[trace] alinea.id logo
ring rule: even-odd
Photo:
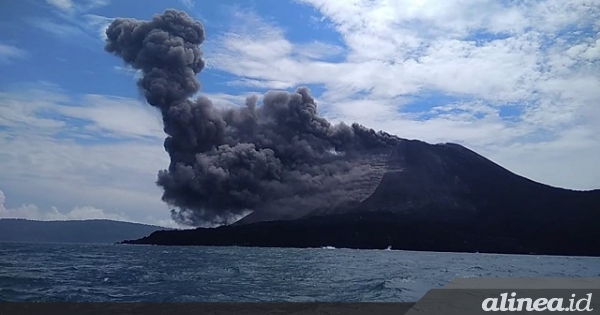
[[[516,292],[510,294],[511,298],[508,298],[508,293],[504,293],[500,294],[500,298],[486,298],[482,304],[482,309],[485,311],[500,311],[504,312],[509,311],[581,311],[590,311],[594,310],[590,306],[592,295],[591,293],[587,294],[586,297],[576,300],[576,295],[572,294],[570,299],[566,300],[562,298],[539,298],[535,299],[529,298],[516,298]]]

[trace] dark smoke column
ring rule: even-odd
[[[184,187],[191,184],[194,174],[189,167],[195,164],[196,153],[209,151],[222,141],[225,125],[224,121],[218,117],[213,117],[210,112],[212,107],[209,101],[194,103],[188,99],[200,90],[200,85],[196,76],[205,66],[199,46],[204,40],[204,27],[198,22],[193,20],[184,12],[173,10],[167,10],[161,15],[155,15],[151,21],[140,21],[133,19],[115,19],[106,30],[107,39],[105,50],[120,57],[133,68],[141,70],[143,75],[138,84],[149,104],[158,108],[162,114],[165,132],[168,136],[164,145],[171,158],[169,170],[160,172],[158,184],[165,188],[163,200],[174,205],[180,204],[178,198],[195,199],[192,187]],[[190,191],[190,195],[176,196],[176,192],[169,189]],[[187,202],[193,207],[194,200],[184,200],[183,208]]]
[[[214,107],[209,99],[201,97],[196,100],[189,99],[201,89],[196,76],[205,65],[199,45],[204,41],[204,29],[200,23],[191,19],[186,13],[167,9],[163,14],[154,16],[149,22],[132,19],[115,19],[107,29],[106,51],[122,58],[125,63],[142,71],[143,75],[138,84],[148,103],[161,111],[166,137],[164,146],[170,157],[169,169],[159,172],[157,184],[164,189],[162,200],[173,206],[172,214],[175,221],[198,226],[206,222],[225,223],[233,216],[252,211],[268,218],[281,217],[294,218],[317,208],[329,207],[363,198],[370,188],[365,190],[365,181],[376,181],[383,169],[377,165],[388,149],[399,141],[397,137],[357,125],[333,125],[317,114],[317,105],[307,88],[298,88],[296,92],[272,91],[265,94],[261,106],[257,106],[257,97],[248,97],[245,106],[227,110]]]
[[[204,30],[201,24],[193,20],[186,13],[168,9],[161,15],[155,15],[151,21],[140,21],[133,19],[115,19],[106,32],[107,37],[106,50],[122,58],[128,64],[144,73],[138,84],[149,104],[159,108],[162,113],[166,132],[169,136],[165,142],[165,146],[176,164],[184,161],[191,162],[193,157],[186,154],[192,154],[200,136],[216,137],[218,131],[223,129],[223,121],[216,122],[212,130],[207,130],[203,133],[197,133],[193,127],[195,118],[208,119],[197,115],[197,111],[202,110],[188,99],[201,89],[196,76],[205,66],[199,46],[204,40]],[[213,148],[208,145],[203,151]]]

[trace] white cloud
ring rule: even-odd
[[[3,63],[9,63],[13,61],[15,59],[22,59],[27,57],[28,53],[24,50],[18,48],[14,46],[0,43],[0,64]]]
[[[160,115],[157,110],[137,100],[100,95],[89,94],[74,98],[70,97],[58,92],[41,89],[32,89],[22,93],[14,93],[0,92],[0,126],[22,130],[27,130],[29,134],[57,134],[62,131],[69,131],[68,137],[87,138],[93,133],[102,132],[104,137],[112,137],[121,139],[134,138],[149,138],[160,139],[164,137]]]
[[[70,0],[46,0],[47,3],[59,9],[67,12],[73,9],[74,7],[74,5],[72,1]]]
[[[190,9],[194,8],[195,4],[194,0],[179,0],[180,3],[187,8]]]
[[[100,7],[108,5],[110,2],[110,0],[80,0],[76,1],[68,0],[46,0],[46,3],[52,6],[65,13],[73,13],[74,11],[83,12],[91,10]]]
[[[45,221],[83,220],[100,219],[104,219],[147,224],[169,228],[184,229],[191,228],[186,226],[180,225],[171,219],[159,218],[154,215],[150,215],[141,219],[134,219],[122,212],[111,212],[91,206],[76,206],[67,211],[61,211],[57,206],[50,206],[47,210],[41,208],[34,204],[22,204],[13,208],[5,206],[6,197],[3,191],[0,189],[0,219],[5,218],[12,218]]]
[[[55,14],[43,18],[35,17],[27,18],[26,22],[42,31],[48,32],[69,44],[79,45],[85,47],[93,49],[97,48],[90,45],[91,42],[98,42],[98,40],[105,41],[105,30],[113,19],[105,16],[87,13],[97,8],[105,6],[109,4],[111,0],[81,0],[77,1],[65,0],[46,0],[47,4],[59,9],[51,11]]]
[[[331,56],[336,56],[340,55],[346,51],[343,48],[339,46],[317,41],[313,41],[308,43],[296,45],[295,48],[295,52],[298,58],[317,59],[325,58]]]
[[[16,200],[26,204],[55,205],[59,208],[76,208],[83,204],[115,213],[124,213],[133,220],[143,221],[149,215],[161,220],[169,219],[168,209],[160,200],[160,190],[155,185],[157,171],[168,166],[168,157],[162,146],[164,135],[159,114],[151,107],[143,104],[137,100],[97,95],[67,96],[59,89],[43,85],[39,88],[16,92],[0,92],[0,128],[4,128],[0,136],[0,166],[0,179],[5,191],[10,191]]]
[[[244,105],[247,97],[251,95],[257,93],[248,93],[237,95],[233,95],[225,93],[199,93],[192,98],[200,96],[207,97],[212,102],[214,106],[222,108],[233,107],[238,107]]]
[[[80,102],[87,105],[85,107],[79,106],[61,106],[55,110],[68,117],[80,119],[91,122],[91,125],[86,126],[86,130],[91,131],[102,131],[105,136],[112,135],[126,137],[152,137],[158,139],[163,138],[164,134],[162,130],[162,122],[158,111],[151,107],[138,101],[130,99],[115,97],[109,97],[101,95],[85,95]],[[118,117],[114,113],[119,113]]]
[[[106,38],[106,30],[110,24],[114,19],[98,15],[90,14],[86,14],[81,17],[85,21],[84,25],[87,30],[95,31],[98,37],[99,38],[104,41]]]
[[[0,218],[21,218],[25,219],[49,221],[52,220],[75,220],[98,219],[108,219],[124,221],[130,221],[124,214],[107,213],[103,210],[89,206],[80,207],[76,207],[67,212],[60,212],[57,207],[51,207],[50,210],[46,211],[39,209],[36,205],[26,204],[16,208],[6,208],[4,205],[6,198],[3,191],[0,189]]]
[[[138,79],[142,77],[142,71],[140,70],[135,69],[129,66],[114,66],[114,70],[119,73],[127,75],[132,77],[136,79]]]
[[[141,218],[151,214],[161,214],[168,218],[167,208],[160,200],[160,191],[155,185],[157,171],[168,166],[168,158],[164,152],[160,141],[148,143],[130,142],[107,143],[91,139],[79,142],[41,135],[37,136],[18,133],[12,135],[1,135],[0,145],[3,149],[0,155],[0,162],[3,166],[0,175],[6,188],[17,193],[21,202],[34,202],[38,204],[53,204],[62,207],[89,204],[105,209],[115,209],[120,208],[134,218]],[[35,199],[39,201],[28,201]]]
[[[207,63],[209,68],[215,68],[226,71],[240,77],[234,84],[250,86],[254,88],[275,88],[280,89],[291,88],[310,77],[311,81],[303,83],[322,83],[332,79],[324,77],[332,74],[332,69],[320,69],[333,65],[313,60],[317,58],[341,54],[345,49],[331,44],[315,41],[294,45],[285,38],[284,33],[281,29],[262,20],[257,15],[250,12],[236,12],[234,26],[230,32],[220,35],[213,41],[215,45],[206,47]],[[336,68],[340,72],[346,69]]]

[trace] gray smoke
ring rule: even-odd
[[[150,105],[161,110],[166,136],[164,146],[170,157],[169,169],[159,172],[157,184],[165,190],[161,199],[175,208],[172,212],[173,219],[186,224],[198,225],[208,222],[219,222],[248,211],[279,211],[287,213],[305,213],[311,209],[334,205],[356,199],[355,190],[349,188],[353,182],[359,182],[372,171],[371,159],[400,141],[397,137],[358,125],[332,124],[317,114],[317,105],[307,88],[300,87],[293,93],[282,91],[271,91],[265,94],[261,105],[257,104],[257,96],[249,97],[245,105],[232,109],[216,108],[208,98],[189,99],[201,88],[196,76],[205,66],[199,46],[205,39],[203,26],[183,12],[167,9],[163,14],[154,16],[149,22],[132,19],[115,19],[106,30],[107,39],[105,50],[123,59],[127,64],[143,73],[138,85]]]

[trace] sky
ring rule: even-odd
[[[208,66],[197,76],[202,85],[200,94],[209,97],[217,106],[243,106],[246,96],[274,89],[293,91],[299,86],[308,86],[317,100],[319,114],[334,122],[355,122],[405,138],[423,140],[431,143],[452,142],[462,144],[515,173],[552,186],[581,190],[600,189],[600,0],[225,0],[221,1],[167,0],[25,0],[0,3],[0,164],[0,216],[48,220],[107,218],[175,227],[167,205],[160,200],[162,191],[155,184],[158,171],[168,167],[169,159],[163,148],[164,135],[158,111],[145,103],[135,84],[140,75],[104,50],[104,30],[115,17],[146,19],[169,8],[182,9],[205,26],[206,40],[201,46]]]

